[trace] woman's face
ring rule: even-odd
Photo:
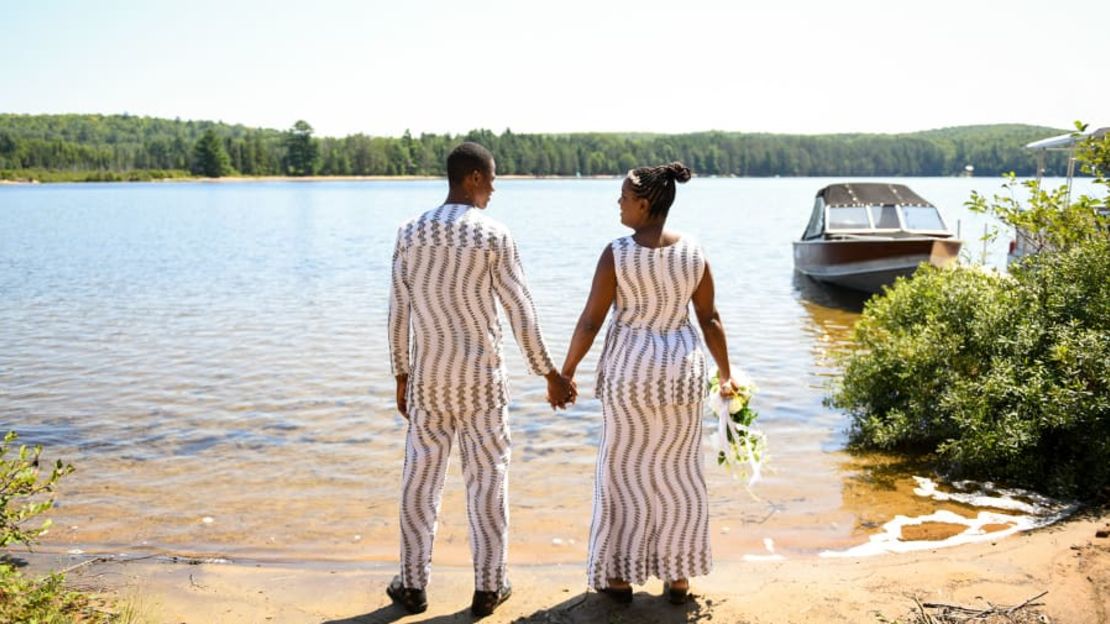
[[[647,221],[648,211],[648,204],[647,200],[636,196],[632,188],[631,182],[627,177],[622,184],[621,195],[618,201],[620,212],[621,223],[626,226],[634,229],[641,226]]]

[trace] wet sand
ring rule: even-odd
[[[1110,538],[1095,537],[1098,530],[1110,527],[1110,512],[1105,511],[1043,529],[960,548],[843,559],[802,558],[775,562],[723,562],[707,577],[693,579],[693,599],[684,607],[673,607],[661,599],[658,580],[639,588],[632,606],[617,605],[604,596],[585,592],[583,564],[530,564],[518,557],[509,567],[515,595],[486,622],[660,622],[713,621],[763,623],[792,622],[866,622],[905,617],[918,600],[971,606],[1015,605],[1046,591],[1041,609],[1055,622],[1093,624],[1110,620]],[[99,563],[71,572],[70,581],[80,587],[93,587],[131,600],[154,622],[207,623],[234,622],[367,624],[381,622],[467,622],[472,583],[470,567],[436,565],[429,590],[430,608],[425,614],[409,616],[391,604],[382,591],[395,571],[395,564],[184,564],[149,561]],[[39,555],[32,556],[32,570],[73,564],[71,559]]]

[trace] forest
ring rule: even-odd
[[[530,134],[480,129],[461,134],[427,134],[384,137],[356,134],[343,137],[316,136],[310,123],[300,119],[285,130],[247,127],[241,124],[121,115],[38,115],[0,114],[0,179],[81,180],[150,179],[193,176],[442,176],[446,153],[461,140],[475,140],[485,145],[495,154],[499,175],[554,176],[620,175],[634,166],[680,160],[702,176],[961,176],[969,165],[976,176],[997,176],[1011,171],[1020,176],[1035,175],[1036,158],[1022,147],[1028,142],[1066,132],[1058,129],[1018,124],[967,126],[900,134],[849,134],[797,135],[711,131],[685,134],[613,133]],[[1064,155],[1054,153],[1046,163],[1046,175],[1064,175],[1066,164]]]

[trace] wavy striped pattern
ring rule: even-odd
[[[612,242],[617,280],[614,308],[598,370],[597,394],[602,401],[604,425],[598,453],[588,567],[589,584],[596,589],[606,587],[608,578],[620,578],[639,585],[651,576],[671,580],[706,574],[713,567],[708,534],[708,500],[700,453],[702,401],[706,386],[706,363],[699,336],[689,318],[690,300],[706,268],[702,250],[685,236],[671,246],[656,249],[641,247],[629,236]]]
[[[704,273],[706,263],[701,248],[686,237],[667,247],[657,248],[642,247],[629,236],[612,241],[617,283],[616,296],[603,350],[598,366],[596,393],[599,399],[623,404],[633,408],[693,404],[701,401],[706,391],[706,362],[699,335],[689,318],[690,300]]]
[[[666,581],[708,574],[713,569],[708,527],[708,502],[700,446],[702,437],[701,404],[629,409],[621,404],[603,403],[604,423],[597,462],[593,514],[590,533],[588,583],[595,589],[606,587],[608,578],[618,578],[640,585],[652,575]]]
[[[452,443],[457,436],[466,486],[469,535],[477,590],[494,591],[503,586],[505,580],[508,537],[508,470],[511,441],[506,406],[465,417],[460,417],[417,409],[410,411],[402,485],[400,516],[401,548],[401,574],[403,586],[423,589],[429,582],[432,552],[443,489]]]
[[[542,376],[554,368],[542,337],[533,300],[526,283],[517,246],[507,228],[471,206],[448,204],[427,212],[405,224],[399,229],[394,249],[389,304],[388,334],[393,374],[409,374],[408,406],[436,412],[473,413],[506,405],[509,399],[506,373],[503,366],[502,339],[495,301],[499,299],[531,373]]]

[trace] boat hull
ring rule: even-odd
[[[897,277],[912,275],[923,262],[940,267],[949,265],[957,259],[962,242],[957,240],[922,237],[916,238],[869,240],[865,239],[794,241],[794,264],[798,271],[816,280],[870,293],[880,293],[882,288],[893,284]]]

